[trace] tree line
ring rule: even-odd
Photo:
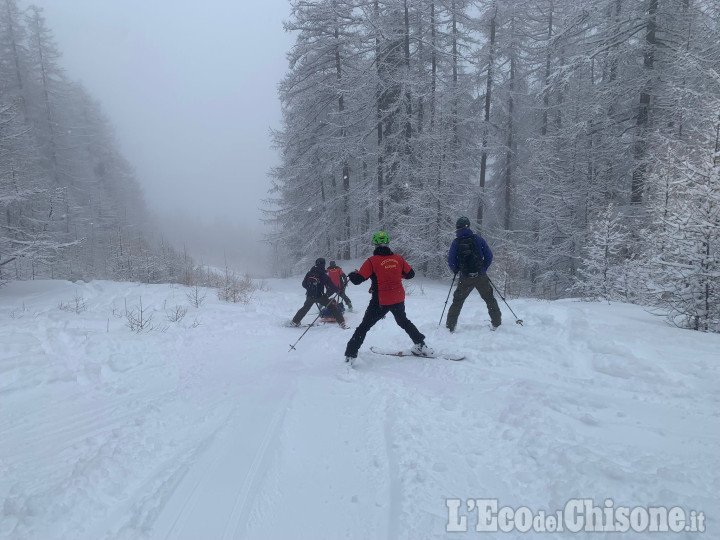
[[[179,251],[153,233],[156,229],[145,204],[131,166],[119,152],[112,127],[99,106],[82,86],[68,79],[60,64],[61,53],[41,9],[35,6],[21,7],[17,0],[0,0],[0,280],[51,278],[72,279],[109,279],[149,282],[172,282],[195,283],[202,273],[186,251]]]
[[[552,298],[571,296],[631,301],[656,306],[679,326],[720,332],[720,4],[713,0],[292,0],[286,29],[296,34],[295,44],[288,53],[289,68],[279,87],[284,125],[272,135],[282,161],[271,173],[273,180],[265,214],[273,229],[270,239],[282,257],[300,267],[322,254],[341,260],[366,255],[371,233],[380,228],[390,233],[392,244],[428,276],[439,277],[447,273],[445,259],[457,216],[467,215],[497,253],[493,271],[507,293]]]

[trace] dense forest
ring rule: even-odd
[[[496,253],[492,277],[506,294],[630,301],[656,307],[678,326],[720,332],[720,4],[713,0],[316,0],[292,0],[286,27],[297,39],[288,54],[289,70],[279,86],[284,125],[272,135],[282,161],[271,173],[273,184],[265,210],[277,259],[298,272],[319,255],[341,260],[368,255],[370,234],[381,228],[390,234],[391,242],[424,276],[447,276],[445,260],[457,217],[467,215]],[[89,93],[63,73],[60,51],[40,8],[15,0],[0,0],[0,280],[42,278],[198,282],[199,271],[193,259],[158,236],[130,164],[120,154],[111,125]]]
[[[272,173],[273,185],[266,211],[276,249],[300,267],[322,254],[342,260],[369,254],[371,232],[382,228],[390,234],[392,244],[417,268],[432,278],[447,275],[445,260],[457,217],[465,214],[497,254],[491,275],[507,294],[552,298],[565,297],[630,301],[656,307],[675,324],[704,331],[720,331],[720,2],[709,0],[293,0],[286,29],[296,34],[286,75],[279,88],[283,109],[283,127],[273,134],[282,162]]]
[[[88,280],[97,278],[149,282],[192,282],[197,274],[196,264],[188,254],[174,249],[157,234],[131,166],[119,153],[112,127],[98,105],[82,87],[67,78],[60,63],[61,53],[41,9],[34,6],[21,7],[17,0],[0,0],[0,280],[51,278]]]

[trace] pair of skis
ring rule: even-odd
[[[406,357],[411,356],[416,358],[420,358],[443,359],[453,361],[460,361],[466,358],[464,355],[450,354],[438,353],[431,355],[415,355],[409,350],[399,350],[385,349],[374,346],[370,347],[370,351],[376,354],[399,357]],[[355,359],[346,359],[346,361],[349,365],[349,367],[353,367]]]
[[[300,328],[319,327],[337,325],[337,321],[334,319],[330,320],[324,321],[321,320],[314,323],[304,323],[297,326],[289,323],[285,326],[295,328]],[[351,329],[350,325],[344,328],[338,326],[339,328],[344,329]]]

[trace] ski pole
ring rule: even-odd
[[[291,344],[288,353],[292,350],[296,350],[295,346],[309,330],[320,317],[322,313],[321,309],[318,314],[312,322],[311,322],[303,333],[294,344]],[[315,304],[319,307],[319,302]]]
[[[448,293],[444,307],[438,325],[439,326],[441,325],[444,314],[447,304],[451,292],[457,275],[457,272],[455,272],[453,278],[450,289]]]
[[[515,316],[516,320],[516,324],[523,326],[523,322],[522,319],[519,319],[507,302],[503,296],[492,281],[490,279],[488,275],[488,279],[490,283],[495,290],[501,298],[513,315]]]
[[[311,322],[303,333],[294,344],[290,345],[289,353],[292,350],[296,350],[295,346],[309,330],[320,317],[322,312],[320,311],[313,321]]]

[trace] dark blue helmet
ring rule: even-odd
[[[469,228],[470,226],[470,222],[468,218],[463,216],[463,217],[458,218],[457,222],[456,223],[456,229]]]

